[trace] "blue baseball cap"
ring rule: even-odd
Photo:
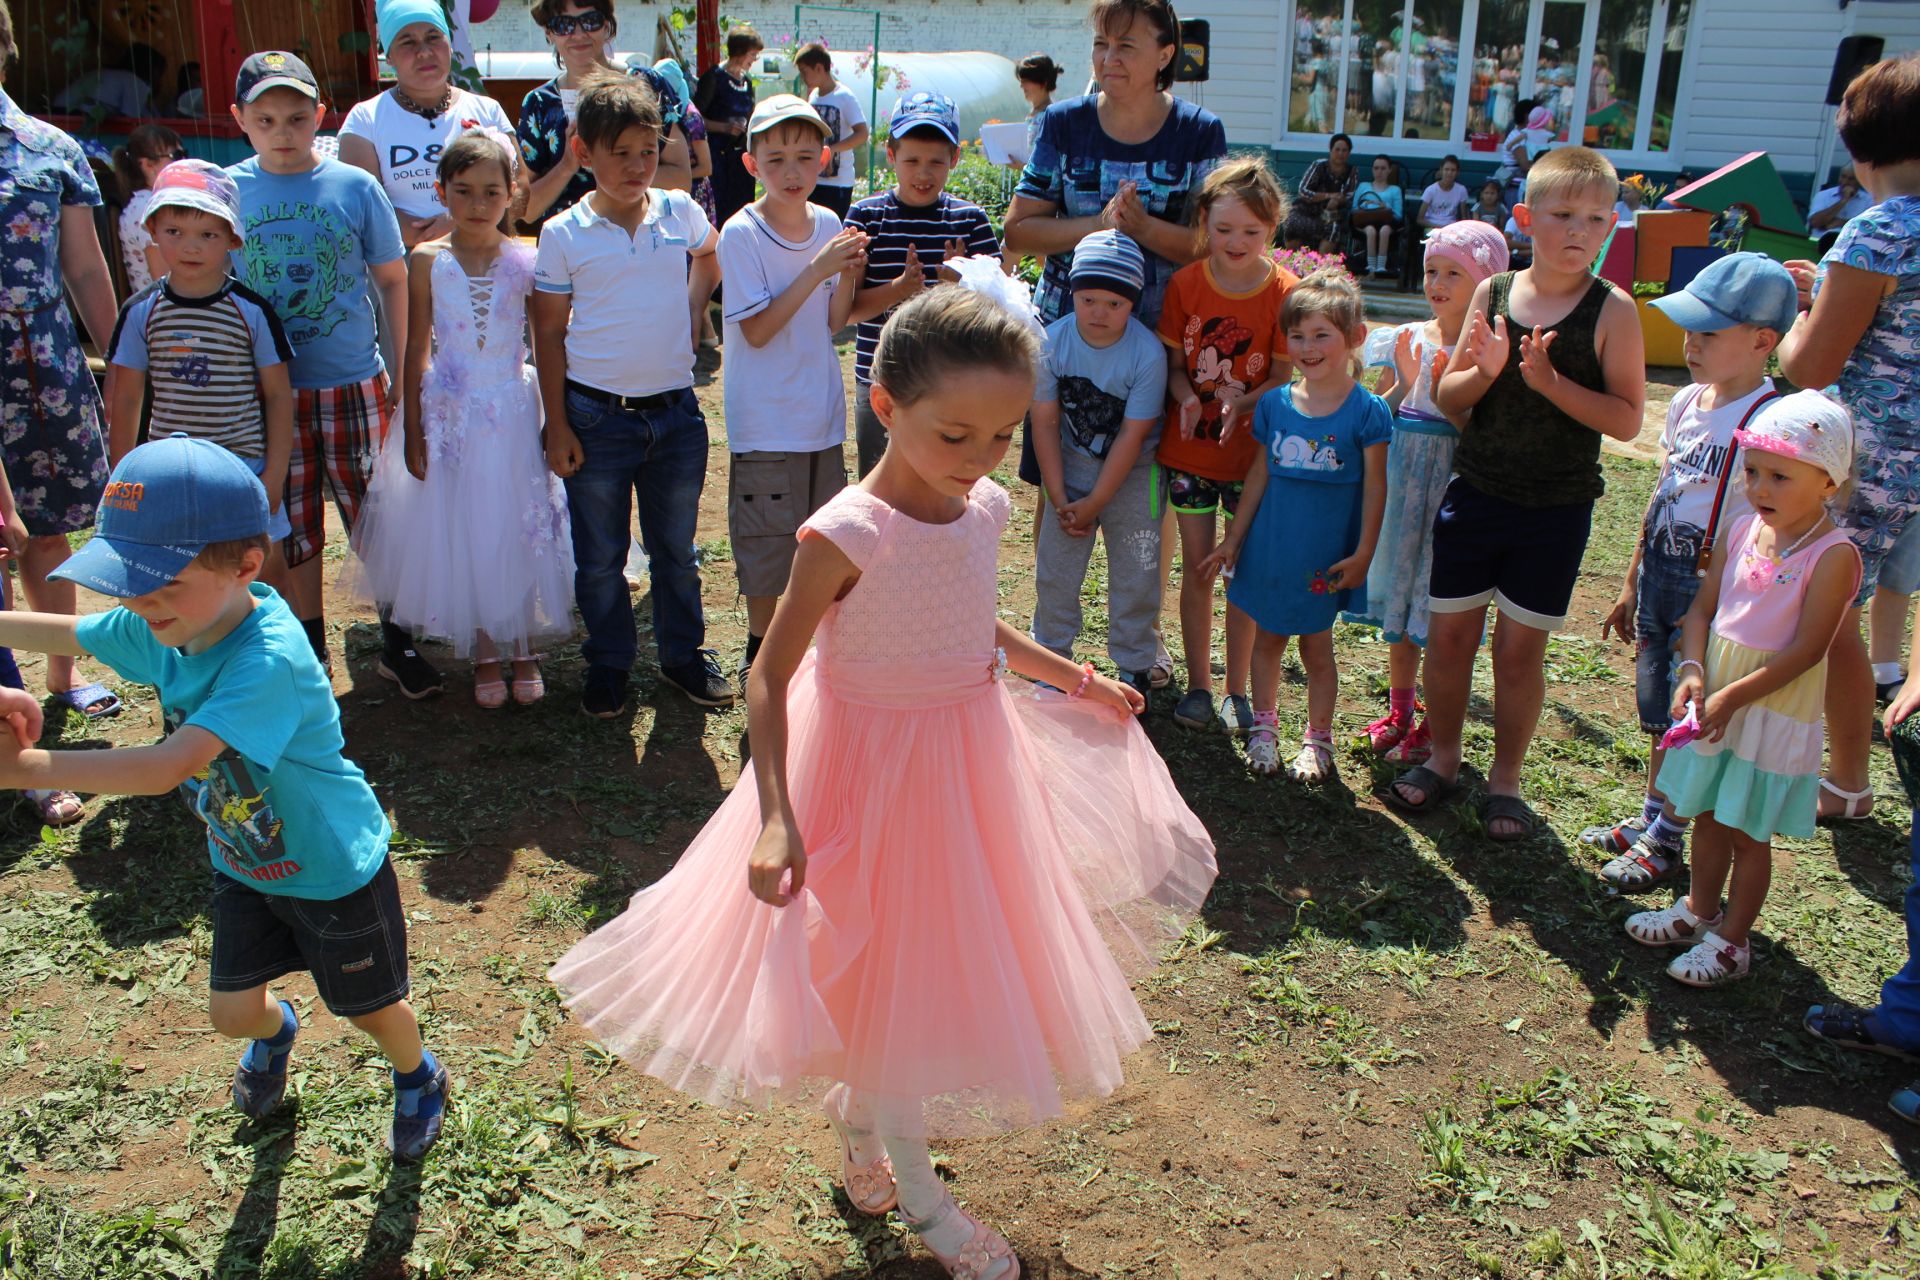
[[[954,145],[959,146],[959,128],[957,107],[953,99],[945,95],[921,89],[903,98],[896,104],[889,123],[889,136],[896,139],[917,128],[932,128]]]
[[[1739,252],[1717,259],[1698,273],[1682,292],[1655,299],[1651,304],[1681,329],[1696,332],[1712,332],[1752,323],[1784,334],[1791,328],[1799,313],[1795,280],[1783,265],[1758,252]]]
[[[209,544],[253,537],[268,531],[269,503],[265,488],[243,459],[209,440],[175,435],[136,447],[114,469],[102,497],[96,535],[49,575],[120,599],[147,594],[173,581]]]

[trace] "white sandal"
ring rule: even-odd
[[[1697,944],[1674,960],[1666,969],[1669,976],[1686,985],[1701,988],[1715,988],[1748,977],[1750,970],[1750,946],[1735,947],[1710,930]]]
[[[1871,785],[1859,791],[1849,791],[1842,789],[1823,776],[1819,781],[1820,792],[1832,795],[1842,801],[1842,807],[1838,812],[1819,814],[1819,820],[1833,822],[1863,821],[1872,818],[1876,800]]]
[[[1723,919],[1722,913],[1706,920],[1698,916],[1688,907],[1688,897],[1684,894],[1666,909],[1635,913],[1625,921],[1625,931],[1634,941],[1650,947],[1693,946]]]
[[[1297,783],[1310,784],[1321,784],[1335,775],[1334,762],[1330,739],[1324,739],[1316,736],[1310,731],[1303,736],[1301,750],[1287,768],[1288,777]]]
[[[1256,724],[1249,734],[1246,752],[1248,768],[1255,775],[1270,776],[1278,772],[1280,768],[1277,751],[1277,729],[1272,724]]]

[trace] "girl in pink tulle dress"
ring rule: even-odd
[[[1010,514],[1009,495],[990,479],[1031,399],[1037,344],[1021,320],[979,295],[945,286],[900,307],[883,331],[874,363],[873,403],[891,442],[863,485],[841,492],[802,526],[792,577],[748,682],[753,763],[672,871],[562,959],[551,975],[589,1031],[640,1069],[711,1104],[762,1105],[776,1097],[820,1102],[842,1140],[846,1192],[857,1209],[878,1214],[895,1207],[955,1278],[1013,1280],[1021,1269],[1005,1239],[959,1209],[932,1169],[926,1138],[1002,1130],[1059,1116],[1067,1098],[1106,1095],[1122,1082],[1124,1057],[1152,1035],[1128,982],[1198,910],[1216,874],[1212,843],[1133,718],[1139,694],[1041,648],[997,616],[997,546]]]

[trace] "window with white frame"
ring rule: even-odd
[[[1285,123],[1289,135],[1350,135],[1446,143],[1450,148],[1491,150],[1510,129],[1528,126],[1516,109],[1529,100],[1545,113],[1539,122],[1553,141],[1579,141],[1611,151],[1649,153],[1669,150],[1674,134],[1673,115],[1692,0],[1295,0],[1291,34],[1291,74]]]

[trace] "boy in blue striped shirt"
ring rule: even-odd
[[[931,282],[958,278],[941,266],[947,258],[1000,254],[999,240],[982,208],[945,193],[946,183],[959,157],[957,109],[951,97],[920,90],[902,99],[891,116],[887,153],[897,179],[893,190],[855,202],[844,223],[869,235],[867,262],[850,317],[857,322],[855,421],[859,476],[865,478],[886,448],[886,431],[872,411],[869,394],[872,359],[881,329],[890,312]]]

